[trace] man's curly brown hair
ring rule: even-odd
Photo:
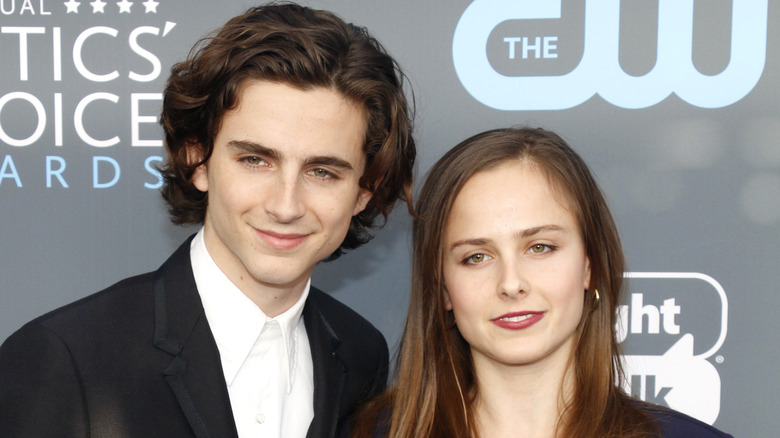
[[[359,185],[373,194],[366,208],[352,219],[348,233],[341,245],[328,259],[337,258],[344,250],[353,249],[367,242],[373,237],[369,229],[382,226],[397,200],[404,200],[412,213],[412,183],[416,150],[412,134],[412,111],[403,92],[404,75],[395,61],[365,29],[346,23],[334,14],[289,3],[277,3],[253,8],[230,20],[212,36],[203,39],[195,45],[186,60],[174,65],[164,93],[161,119],[168,156],[162,171],[164,182],[162,194],[168,204],[172,222],[179,224],[204,223],[209,194],[199,191],[191,182],[194,170],[210,158],[222,118],[226,112],[237,107],[243,84],[249,80],[264,80],[287,84],[303,90],[319,87],[330,88],[365,110],[367,124],[363,149],[366,155],[366,168]],[[202,161],[195,163],[188,162],[187,146],[198,146],[201,150]],[[381,214],[384,221],[375,225],[376,217]]]

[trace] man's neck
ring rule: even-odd
[[[308,278],[294,284],[281,286],[264,284],[256,281],[251,277],[239,285],[229,276],[227,277],[253,302],[269,317],[275,317],[283,313],[292,307],[300,298],[308,282]]]

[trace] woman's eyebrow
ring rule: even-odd
[[[518,237],[525,238],[531,237],[542,232],[562,232],[566,230],[561,226],[553,224],[545,225],[534,227],[519,231],[517,234]]]
[[[481,246],[489,243],[489,239],[478,238],[473,239],[467,239],[459,240],[454,242],[450,245],[449,250],[451,251],[461,246]]]
[[[515,235],[520,238],[529,238],[543,232],[562,232],[566,230],[561,226],[553,224],[544,225],[530,228],[518,231]],[[449,252],[461,246],[480,246],[488,244],[491,240],[484,238],[472,238],[466,239],[458,240],[449,245]]]

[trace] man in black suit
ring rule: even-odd
[[[162,118],[168,154],[163,192],[174,223],[202,223],[201,231],[186,241],[157,271],[126,279],[100,292],[52,312],[25,325],[0,346],[0,437],[234,437],[239,436],[332,437],[356,405],[384,389],[388,366],[387,342],[364,318],[309,284],[316,262],[333,258],[368,241],[375,218],[387,215],[399,198],[410,206],[414,153],[409,109],[402,90],[402,75],[393,59],[364,31],[326,12],[283,3],[255,8],[230,21],[213,36],[202,41],[185,61],[174,66],[165,91]]]

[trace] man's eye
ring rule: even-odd
[[[318,178],[328,178],[333,176],[330,172],[326,170],[321,168],[317,168],[310,171],[310,173],[314,176]]]
[[[257,156],[252,156],[244,158],[244,161],[251,166],[260,166],[264,164],[265,162],[263,159]]]

